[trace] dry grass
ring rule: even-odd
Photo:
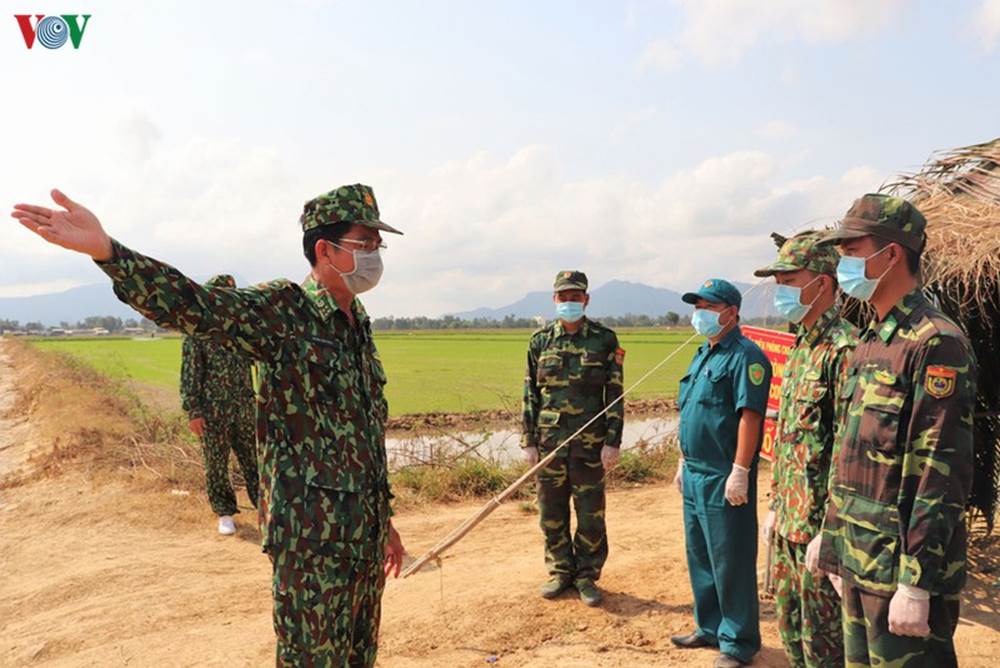
[[[520,463],[510,464],[498,457],[484,456],[478,453],[456,453],[455,449],[446,447],[435,450],[431,459],[426,459],[420,463],[402,467],[389,476],[396,499],[394,505],[397,509],[415,506],[430,502],[455,502],[495,496],[524,474],[528,465]],[[675,441],[664,440],[655,444],[640,443],[622,453],[619,463],[608,475],[608,485],[610,489],[660,482],[672,478],[675,471],[678,453]],[[531,481],[518,489],[510,499],[525,502],[535,497],[536,483]]]
[[[1000,477],[1000,344],[996,323],[1000,322],[1000,138],[988,142],[937,153],[916,173],[901,176],[882,189],[907,198],[917,205],[928,220],[927,249],[924,258],[924,284],[936,295],[943,310],[963,328],[970,338],[978,361],[978,392],[974,426],[976,474],[969,503],[977,515],[986,520],[990,529],[995,515]]]
[[[149,408],[122,382],[110,379],[68,355],[41,351],[20,341],[9,341],[7,347],[19,376],[14,412],[30,416],[33,438],[39,442],[26,470],[8,477],[0,483],[0,487],[17,486],[38,478],[58,475],[69,467],[93,473],[118,472],[163,488],[199,491],[203,485],[203,468],[198,444],[186,434],[184,418],[179,414],[166,414]]]
[[[933,285],[963,307],[976,307],[985,313],[1000,307],[1000,206],[1000,138],[989,142],[937,153],[917,173],[901,175],[882,190],[905,197],[917,205],[928,221],[924,275],[925,283]]]

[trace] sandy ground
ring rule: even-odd
[[[17,470],[25,464],[31,451],[30,441],[27,437],[28,429],[28,417],[25,413],[18,414],[16,407],[17,399],[15,375],[10,356],[7,352],[2,341],[0,341],[0,476],[5,472]]]
[[[218,537],[204,499],[196,494],[175,494],[132,476],[97,476],[77,466],[0,492],[0,666],[261,666],[273,663],[268,561],[260,552],[251,512],[240,515],[238,536]],[[538,517],[511,503],[500,509],[436,565],[408,579],[389,582],[384,596],[380,667],[489,665],[538,667],[711,665],[716,652],[675,650],[668,635],[690,630],[690,594],[685,566],[679,498],[668,486],[648,486],[613,492],[609,498],[610,559],[601,583],[608,593],[603,609],[588,609],[570,594],[549,603],[535,594],[544,574]],[[977,563],[957,639],[962,666],[987,666],[1000,654],[997,569],[995,544]],[[395,520],[411,553],[418,554],[476,509],[478,503],[428,507],[399,515]],[[787,666],[779,644],[771,601],[763,601],[764,648],[754,665]],[[8,415],[0,423],[0,434],[17,433],[20,447],[32,447],[32,431],[9,432],[19,419]],[[0,366],[0,402],[12,380],[9,370]]]

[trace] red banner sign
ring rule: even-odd
[[[791,333],[749,326],[744,326],[740,328],[746,337],[758,345],[765,354],[772,365],[772,377],[767,408],[768,414],[765,419],[763,441],[761,447],[761,456],[770,461],[773,457],[774,442],[776,437],[776,419],[781,397],[781,385],[785,363],[789,352],[794,345],[795,335]]]

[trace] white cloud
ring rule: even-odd
[[[992,52],[1000,43],[1000,0],[982,0],[974,18],[974,29],[979,38],[984,49],[988,52]]]
[[[482,152],[426,170],[391,170],[365,175],[341,174],[327,164],[286,164],[273,149],[222,138],[169,140],[147,114],[131,113],[111,133],[93,138],[108,149],[104,158],[89,166],[90,177],[55,182],[98,214],[112,234],[130,246],[170,262],[192,276],[228,272],[256,281],[283,276],[299,281],[307,272],[296,221],[304,200],[340,182],[358,178],[374,185],[384,218],[407,233],[402,237],[389,236],[384,282],[365,299],[375,315],[431,315],[511,302],[531,290],[544,289],[556,270],[572,265],[587,270],[595,285],[620,278],[680,289],[713,274],[744,280],[773,253],[769,231],[790,231],[819,216],[831,220],[845,211],[853,198],[879,184],[874,171],[862,166],[839,176],[795,174],[803,167],[795,157],[750,150],[736,151],[702,160],[654,184],[614,175],[582,179],[568,178],[554,148],[530,144],[504,157]],[[0,228],[0,283],[8,294],[38,292],[38,283],[89,283],[104,280],[89,261],[43,245],[15,224]],[[50,180],[44,164],[19,177],[13,187]],[[71,161],[60,167],[61,174],[87,170]]]
[[[481,153],[465,161],[453,162],[427,175],[394,174],[380,185],[384,209],[393,208],[392,217],[408,234],[400,240],[391,239],[384,282],[369,298],[376,313],[438,313],[505,304],[532,290],[544,289],[554,272],[568,266],[585,268],[595,286],[615,278],[681,289],[713,274],[745,280],[774,253],[768,233],[829,224],[845,212],[854,198],[878,185],[878,175],[868,167],[855,168],[840,176],[791,177],[786,159],[758,151],[741,151],[710,158],[653,185],[621,178],[565,180],[554,154],[543,146],[525,148],[504,160]]]
[[[735,63],[748,51],[764,41],[798,41],[810,44],[835,44],[878,33],[900,16],[904,7],[904,0],[816,0],[809,2],[797,0],[676,0],[683,16],[682,26],[678,34],[672,38],[656,40],[647,47],[640,59],[640,65],[670,71],[675,69],[690,56],[711,67]]]

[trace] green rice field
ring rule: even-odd
[[[389,378],[387,391],[391,414],[396,415],[432,412],[459,413],[519,406],[525,369],[527,343],[531,332],[524,330],[494,330],[486,331],[376,332],[376,341]],[[40,339],[33,342],[41,349],[66,352],[110,375],[169,390],[177,389],[180,366],[181,340],[178,336],[153,339],[102,338],[98,339]],[[649,329],[619,330],[620,344],[626,349],[625,382],[627,387],[690,337],[690,329]],[[676,396],[678,382],[700,342],[697,338],[679,352],[639,388],[633,396],[644,398]]]

